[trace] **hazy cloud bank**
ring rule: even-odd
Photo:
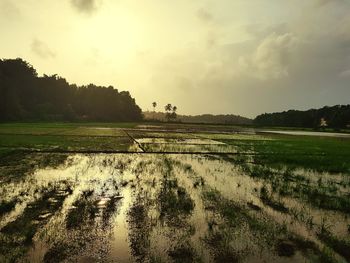
[[[42,41],[38,39],[34,39],[31,44],[31,49],[33,53],[34,53],[41,58],[45,59],[49,58],[53,58],[57,55],[47,46],[47,44]]]
[[[90,15],[91,14],[95,12],[100,7],[101,3],[101,1],[99,0],[71,0],[71,3],[74,8],[79,12]]]

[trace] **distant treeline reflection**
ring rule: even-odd
[[[70,84],[63,78],[56,75],[39,77],[35,69],[29,63],[19,58],[17,59],[8,59],[0,60],[0,121],[41,120],[47,120],[74,121],[78,120],[95,121],[135,121],[143,119],[141,110],[128,91],[119,91],[111,86],[107,87],[99,86],[92,84],[85,86],[78,86],[74,84]]]

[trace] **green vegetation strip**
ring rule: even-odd
[[[350,139],[329,138],[305,136],[297,136],[271,135],[272,140],[219,140],[225,143],[236,146],[239,152],[250,152],[255,153],[255,162],[267,165],[286,165],[290,167],[301,167],[313,169],[319,171],[326,171],[334,173],[350,173]]]
[[[40,136],[22,135],[0,135],[0,148],[9,148],[27,150],[38,150],[67,151],[82,150],[86,151],[93,150],[91,151],[101,150],[99,151],[108,150],[126,150],[132,145],[132,141],[127,137],[115,137],[81,136],[60,136],[44,135]]]

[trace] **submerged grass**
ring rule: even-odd
[[[150,242],[149,237],[150,225],[148,221],[149,220],[145,205],[141,202],[136,202],[130,209],[128,213],[129,219],[130,224],[132,229],[129,234],[130,242],[131,249],[134,257],[136,258],[138,262],[144,262],[146,258],[147,258],[149,254]]]
[[[272,195],[277,194],[283,196],[288,196],[306,201],[315,207],[329,210],[340,211],[348,214],[350,211],[349,184],[344,181],[340,183],[333,183],[329,181],[324,181],[320,178],[317,182],[312,182],[310,178],[299,174],[292,168],[277,168],[266,165],[239,163],[244,172],[250,176],[257,179],[261,179],[271,185],[271,193],[266,187],[262,189],[260,197],[263,202],[273,208],[282,212],[288,212],[288,210],[281,202],[272,200]],[[344,192],[338,191],[341,185],[349,190]],[[233,162],[237,163],[234,159]]]
[[[263,203],[268,206],[272,208],[277,211],[279,211],[283,213],[288,213],[289,211],[289,209],[285,207],[285,205],[280,201],[276,200],[275,201],[273,197],[269,192],[269,190],[265,187],[267,186],[263,186],[260,190],[260,197]]]
[[[77,200],[73,203],[73,207],[68,214],[66,220],[66,225],[68,229],[79,227],[80,225],[84,223],[84,220],[94,220],[95,217],[98,211],[95,200],[91,198],[93,191],[87,191],[83,193],[82,197]]]
[[[321,227],[318,232],[318,236],[324,243],[342,256],[348,261],[350,261],[350,239],[341,239],[336,237],[327,229],[321,226]]]
[[[58,189],[54,186],[50,189],[44,189],[41,197],[37,200],[27,206],[22,215],[2,228],[0,232],[0,239],[1,243],[0,254],[6,262],[15,262],[16,260],[24,255],[31,245],[34,236],[40,227],[44,226],[53,215],[55,213],[59,210],[66,196],[67,195],[57,195],[57,190],[65,190],[63,189]],[[50,201],[54,196],[55,202]]]
[[[178,185],[177,178],[173,176],[173,167],[174,163],[169,159],[165,157],[164,164],[164,171],[162,183],[160,191],[158,197],[160,210],[160,217],[165,218],[170,222],[175,223],[180,221],[181,217],[190,215],[194,208],[194,202],[184,188]]]
[[[185,244],[182,244],[176,247],[172,250],[168,252],[169,256],[173,259],[174,262],[179,263],[184,263],[201,262],[197,259],[196,261],[196,257],[194,249],[193,249],[189,243]]]
[[[222,197],[218,191],[213,189],[207,188],[203,193],[203,197],[210,209],[217,212],[224,218],[231,229],[241,228],[246,223],[257,240],[259,246],[266,248],[274,247],[276,254],[281,257],[291,257],[295,255],[296,251],[300,251],[306,258],[313,259],[312,262],[337,262],[332,252],[326,249],[320,250],[316,244],[299,236],[292,233],[288,232],[286,227],[260,217],[246,209],[240,206],[233,201]],[[213,228],[208,228],[212,231],[209,235],[206,240],[210,245],[215,246],[214,254],[216,253],[217,262],[239,262],[252,249],[248,247],[248,251],[237,253],[229,246],[231,237],[226,234],[233,231],[225,228],[221,222],[220,226],[227,231],[213,231]],[[332,248],[341,255],[345,257],[342,253],[333,246]]]
[[[187,215],[191,213],[194,207],[193,201],[186,192],[184,188],[176,186],[176,181],[165,181],[161,192],[159,196],[161,207],[160,211],[162,216],[166,216],[170,218],[176,217],[180,215]]]
[[[54,214],[59,218],[59,229],[63,234],[50,233],[51,240],[45,240],[48,250],[43,257],[45,262],[73,261],[88,254],[95,244],[106,253],[110,240],[118,236],[118,227],[113,226],[118,211],[119,189],[128,189],[125,214],[127,222],[125,226],[130,258],[139,262],[199,262],[204,254],[198,249],[208,248],[215,262],[239,262],[250,258],[252,251],[259,251],[263,259],[292,260],[301,255],[316,262],[334,262],[336,253],[349,260],[349,241],[346,235],[337,235],[332,229],[322,228],[317,232],[319,226],[316,218],[310,214],[304,215],[297,206],[290,205],[296,200],[320,213],[344,215],[344,224],[349,225],[347,217],[350,213],[349,182],[349,140],[345,139],[304,137],[279,135],[248,135],[214,134],[210,138],[217,139],[244,154],[228,155],[152,155],[147,153],[140,155],[80,155],[70,164],[65,154],[23,154],[19,149],[102,149],[124,149],[129,146],[129,137],[125,142],[118,132],[90,127],[83,128],[74,124],[45,124],[36,130],[33,124],[0,125],[0,171],[0,181],[15,190],[16,184],[25,178],[31,184],[35,185],[35,171],[40,168],[42,173],[49,167],[48,177],[42,180],[56,180],[55,167],[62,171],[56,174],[62,176],[71,175],[71,185],[61,189],[54,188],[35,193],[28,206],[11,220],[6,223],[0,232],[1,242],[0,255],[10,262],[26,254],[29,248],[38,237],[37,232],[50,221]],[[15,195],[0,201],[0,217],[4,218],[20,207],[24,197],[18,202]],[[286,224],[288,217],[310,227],[305,231],[311,231],[310,239],[298,235]],[[204,135],[175,132],[167,135],[162,131],[149,133],[150,136],[177,136],[177,140]],[[65,198],[73,193],[73,197],[63,213],[64,217],[58,215]],[[63,137],[54,134],[58,131],[70,130]],[[332,173],[308,173],[309,169]],[[205,145],[195,145],[200,149],[210,149]],[[143,131],[137,130],[135,134],[142,136]],[[11,135],[16,129],[20,129],[16,135]],[[19,194],[27,195],[23,189]],[[65,195],[55,195],[59,191]],[[206,165],[210,160],[212,167]],[[55,202],[48,201],[54,197]],[[300,167],[306,168],[304,173]]]
[[[29,174],[37,169],[44,168],[49,166],[53,168],[57,167],[65,162],[68,156],[69,155],[63,154],[47,154],[43,155],[39,154],[29,154],[23,153],[19,151],[14,151],[7,154],[7,155],[0,159],[0,179],[2,183],[15,182],[21,180],[25,175]]]

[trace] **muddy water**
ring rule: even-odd
[[[0,219],[0,262],[26,261],[33,262],[262,262],[296,262],[321,261],[331,258],[341,261],[349,255],[338,244],[349,239],[350,216],[345,212],[321,209],[303,198],[293,195],[281,195],[273,190],[271,180],[252,177],[244,166],[238,165],[221,156],[184,154],[97,154],[93,155],[71,155],[59,166],[42,165],[2,184],[0,190],[2,212]],[[293,174],[303,183],[317,184],[322,176],[324,184],[342,183],[341,194],[349,195],[349,185],[343,175],[320,174],[300,169]]]

